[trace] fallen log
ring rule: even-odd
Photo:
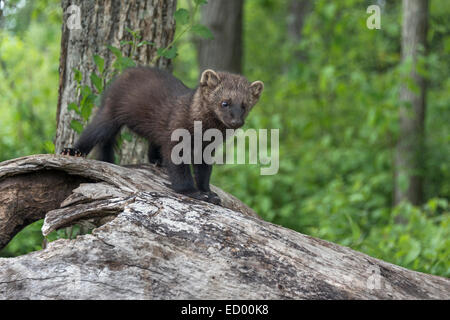
[[[46,249],[13,258],[0,258],[0,299],[450,299],[450,280],[406,269],[371,257],[351,249],[305,235],[262,220],[248,206],[214,186],[213,190],[222,198],[222,207],[174,193],[168,186],[167,177],[162,169],[150,165],[123,167],[93,160],[55,155],[35,155],[0,163],[0,247],[5,246],[16,233],[29,223],[45,217],[42,231],[45,236],[54,230],[89,220],[97,226],[90,234],[81,235],[74,239],[61,239],[51,242]]]

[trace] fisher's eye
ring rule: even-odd
[[[224,101],[221,103],[222,107],[228,107],[229,105],[229,103],[225,101]]]

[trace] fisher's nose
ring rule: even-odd
[[[244,123],[244,121],[240,119],[232,119],[230,122],[231,126],[235,127],[238,128],[236,127],[241,127]]]

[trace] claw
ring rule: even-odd
[[[196,191],[196,192],[189,193],[185,193],[185,195],[195,199],[207,202],[218,205],[221,203],[221,200],[217,194],[211,191],[207,192]]]
[[[61,155],[73,156],[78,157],[83,157],[85,156],[80,150],[72,148],[63,148],[62,152],[61,150]]]
[[[206,194],[198,191],[194,191],[196,192],[182,192],[180,193],[191,198],[203,201],[208,201],[208,198]]]

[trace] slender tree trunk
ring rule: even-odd
[[[0,5],[0,30],[3,29],[3,22],[4,24],[3,20],[4,22],[3,12],[3,8],[1,4]]]
[[[241,73],[242,69],[242,30],[243,8],[243,0],[216,0],[209,1],[207,5],[203,6],[201,22],[211,30],[214,36],[214,40],[206,39],[199,40],[198,51],[198,58],[200,71],[210,68],[216,70],[227,71],[235,73]]]
[[[305,21],[307,15],[311,10],[313,6],[311,0],[291,0],[289,4],[288,11],[287,22],[288,20],[288,32],[289,38],[293,41],[298,42],[301,40],[302,32]]]
[[[166,47],[173,38],[175,27],[173,16],[176,6],[176,0],[100,0],[96,1],[68,0],[62,0],[63,20],[61,46],[59,95],[57,113],[57,130],[55,144],[55,150],[57,154],[66,146],[72,146],[77,137],[76,132],[70,128],[70,122],[78,117],[73,111],[68,110],[68,103],[79,101],[74,78],[74,69],[80,70],[83,75],[82,85],[86,84],[93,88],[89,76],[96,68],[93,58],[94,54],[101,55],[105,60],[106,79],[110,78],[114,55],[106,48],[107,44],[120,48],[120,41],[127,41],[132,39],[131,35],[126,29],[139,30],[143,40],[154,42],[154,46],[145,45],[138,48],[133,59],[142,65],[148,65],[156,55],[157,48]],[[137,163],[145,161],[147,147],[146,143],[134,136],[131,142],[124,141],[120,151],[120,163]],[[160,68],[168,68],[170,64],[169,60],[162,58],[157,60],[155,64]],[[130,55],[131,48],[128,44],[124,49],[124,55]],[[77,21],[80,22],[81,27],[77,27]]]
[[[395,204],[405,200],[415,204],[419,204],[423,201],[422,178],[423,163],[422,159],[424,144],[424,125],[426,105],[426,83],[424,78],[417,73],[417,63],[418,57],[426,46],[426,42],[428,11],[428,0],[403,0],[402,55],[402,63],[412,61],[412,68],[409,76],[414,86],[417,86],[418,90],[411,90],[411,86],[403,85],[400,94],[400,131],[397,145],[395,163],[396,170],[395,177]]]
[[[311,12],[313,7],[313,3],[309,0],[290,0],[287,10],[287,31],[288,39],[293,46],[291,50],[292,54],[296,61],[305,61],[307,57],[306,52],[302,51],[297,47],[302,38],[302,33],[305,22],[307,15]],[[284,70],[287,73],[292,67],[292,65],[286,64]]]

